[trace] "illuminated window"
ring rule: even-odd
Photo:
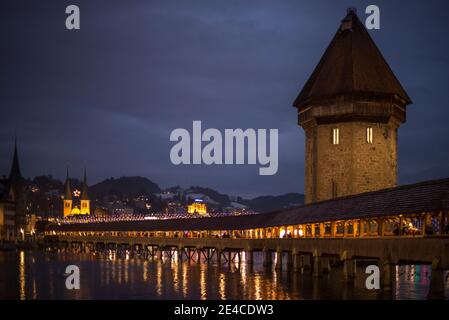
[[[333,139],[332,141],[334,145],[338,145],[339,143],[339,130],[338,128],[334,128],[333,131]]]
[[[340,234],[340,235],[344,234],[344,224],[341,222],[337,222],[336,225],[336,234]]]
[[[324,233],[327,235],[331,235],[331,223],[327,222],[329,223],[325,223],[324,228]]]
[[[347,233],[349,234],[353,234],[354,232],[354,227],[352,222],[349,222],[347,225]]]
[[[367,128],[366,133],[366,139],[367,143],[372,144],[373,142],[373,128]]]
[[[298,235],[301,237],[305,236],[304,235],[303,227],[301,226],[299,226]]]
[[[319,224],[315,224],[314,227],[315,236],[320,236],[320,226]]]
[[[310,225],[306,225],[306,237],[311,237],[312,235],[312,226]]]

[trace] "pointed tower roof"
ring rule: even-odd
[[[84,177],[82,191],[81,196],[81,200],[89,200],[88,193],[87,179],[86,168],[84,168]]]
[[[337,98],[342,98],[346,100],[369,100],[374,99],[379,100],[395,100],[398,104],[404,106],[413,103],[393,73],[382,54],[357,16],[355,9],[348,9],[347,15],[341,22],[340,26],[317,66],[294,102],[295,107],[303,109],[309,105]]]
[[[65,185],[65,189],[64,200],[72,200],[72,195],[70,183],[69,172],[68,167],[67,170]]]
[[[9,181],[12,183],[17,182],[22,180],[22,177],[20,169],[18,154],[17,143],[17,138],[15,138],[14,148],[14,152],[12,165],[11,170],[9,176]]]

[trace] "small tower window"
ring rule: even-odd
[[[337,182],[334,180],[332,180],[332,198],[336,198],[337,196]]]
[[[367,128],[366,133],[366,139],[367,143],[372,144],[373,142],[373,128]]]
[[[332,142],[334,145],[338,145],[339,143],[339,130],[338,128],[334,128],[332,132]]]

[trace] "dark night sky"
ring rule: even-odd
[[[5,0],[0,3],[0,121],[0,174],[9,173],[15,130],[18,134],[22,169],[26,177],[49,173],[63,179],[67,163],[74,176],[81,177],[83,165],[87,166],[91,184],[112,176],[139,175],[148,177],[163,187],[179,184],[183,186],[198,185],[211,187],[223,192],[248,196],[303,191],[304,133],[296,124],[296,109],[290,106],[329,43],[348,7],[356,3],[361,20],[365,19],[364,8],[373,1],[289,1],[283,0],[259,1],[205,1],[31,1]],[[449,1],[375,1],[381,10],[381,30],[369,32],[414,102],[409,108],[407,122],[399,131],[399,182],[404,183],[449,176],[449,45],[447,39],[449,23]],[[192,120],[201,120],[205,128],[279,128],[279,171],[275,176],[258,176],[258,166],[173,166],[169,158],[169,133],[176,128],[191,128]],[[78,3],[81,10],[81,31],[65,30],[65,6]]]

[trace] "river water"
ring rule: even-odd
[[[396,268],[396,276],[393,293],[387,294],[380,291],[365,289],[365,267],[357,267],[356,280],[354,284],[346,284],[343,279],[341,266],[333,268],[330,273],[318,278],[314,277],[308,272],[301,274],[288,271],[284,268],[282,272],[263,269],[261,256],[255,254],[254,265],[251,269],[246,263],[221,264],[201,262],[187,261],[180,263],[175,259],[156,260],[87,253],[66,253],[32,251],[0,252],[0,299],[426,299],[429,288],[431,271],[430,266],[401,266]],[[80,290],[67,290],[65,284],[65,270],[68,265],[77,265],[80,270]],[[447,280],[445,297],[449,297],[449,286]]]

